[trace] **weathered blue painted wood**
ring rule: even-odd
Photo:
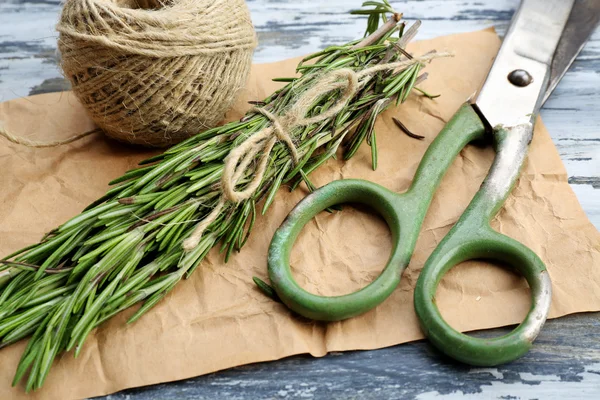
[[[517,362],[495,369],[472,369],[455,364],[441,356],[424,341],[375,351],[335,354],[319,359],[302,356],[271,363],[255,364],[184,381],[125,391],[105,398],[117,400],[176,399],[304,399],[397,399],[412,398],[427,399],[482,398],[527,399],[600,398],[600,314],[582,314],[548,322],[531,353]],[[600,29],[595,34],[543,110],[543,117],[569,173],[571,185],[592,222],[600,227]],[[0,0],[0,101],[31,94],[67,89],[59,69],[54,28],[60,9],[60,0]],[[359,6],[361,1],[335,0],[247,0],[261,41],[254,58],[256,62],[269,62],[308,53],[331,44],[348,41],[362,34],[364,23],[361,19],[348,15],[348,11]],[[410,19],[423,19],[424,23],[418,38],[422,39],[494,26],[500,33],[504,32],[518,0],[407,0],[391,2]]]
[[[598,399],[600,395],[600,342],[594,334],[600,332],[600,323],[597,318],[572,316],[549,322],[539,337],[533,350],[520,360],[497,368],[471,368],[455,363],[441,355],[424,341],[373,351],[335,353],[319,359],[303,356],[294,357],[276,362],[245,366],[193,379],[126,391],[103,398],[107,400],[140,400],[159,399],[166,400],[253,399],[312,399],[316,400],[343,399],[525,399]],[[486,333],[500,334],[507,330],[501,329]]]

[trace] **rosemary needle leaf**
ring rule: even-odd
[[[264,294],[273,300],[277,302],[281,302],[281,301],[274,289],[264,281],[257,277],[253,277],[253,281],[262,292]]]
[[[276,194],[282,183],[284,177],[292,164],[291,160],[288,160],[277,176],[273,183],[268,195],[264,203],[262,211],[262,216],[266,213],[268,209],[271,205],[274,199]]]
[[[426,137],[424,136],[423,136],[415,134],[408,129],[401,121],[394,117],[392,117],[393,122],[408,136],[415,139],[422,140]]]
[[[371,141],[371,147],[372,165],[372,169],[375,171],[377,169],[378,163],[378,155],[377,150],[376,135],[375,131],[373,131]]]
[[[272,81],[275,82],[292,82],[296,80],[298,78],[288,77],[290,78],[286,78],[280,77],[282,78],[273,78]]]
[[[144,314],[158,303],[167,293],[165,292],[156,292],[150,299],[146,301],[140,309],[127,321],[128,324],[133,323],[136,321]]]
[[[442,95],[440,94],[433,95],[420,88],[416,87],[414,89],[418,91],[424,95],[426,97],[430,99],[434,99],[439,97]]]
[[[414,69],[411,77],[410,80],[406,86],[402,98],[401,102],[404,103],[407,99],[411,91],[415,84],[422,66],[421,64],[415,64]]]

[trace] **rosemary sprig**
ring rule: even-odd
[[[156,304],[181,280],[189,276],[214,246],[220,243],[226,259],[245,244],[252,229],[261,201],[263,214],[268,210],[278,189],[284,184],[294,188],[302,182],[313,189],[308,175],[343,148],[345,159],[352,157],[365,140],[371,146],[374,169],[377,163],[377,148],[374,127],[376,118],[394,101],[403,102],[417,83],[421,64],[416,63],[396,71],[381,71],[367,78],[360,90],[335,117],[304,127],[297,127],[292,133],[301,161],[294,165],[287,147],[280,142],[275,145],[262,182],[251,198],[237,204],[227,203],[214,222],[209,225],[198,246],[188,253],[183,250],[182,243],[219,202],[223,159],[242,142],[271,123],[265,116],[253,110],[240,120],[201,133],[142,163],[113,182],[110,190],[80,214],[46,235],[41,242],[14,253],[0,262],[0,348],[30,336],[12,384],[26,377],[26,391],[41,388],[55,358],[61,352],[74,349],[77,356],[90,332],[109,318],[139,302],[144,303],[128,321],[135,321]],[[257,104],[275,115],[282,115],[322,74],[341,68],[361,69],[400,60],[406,40],[402,35],[404,24],[398,24],[399,16],[386,0],[365,2],[364,6],[373,6],[353,13],[368,15],[367,38],[328,48],[304,59],[298,66],[299,77],[277,79],[288,84]],[[332,92],[324,95],[309,109],[307,118],[328,111],[340,93]],[[253,171],[250,166],[238,186],[242,187],[252,179]]]

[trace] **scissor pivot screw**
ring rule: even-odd
[[[508,74],[508,80],[514,85],[520,87],[525,87],[533,82],[533,78],[530,73],[525,70],[521,69],[517,69]]]

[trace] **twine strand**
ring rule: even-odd
[[[36,141],[32,140],[22,137],[18,136],[7,130],[0,120],[0,135],[9,141],[16,144],[31,148],[50,148],[57,147],[72,143],[88,136],[101,132],[101,129],[93,129],[80,134],[77,134],[64,139],[58,139],[58,140],[43,142],[45,141]]]
[[[272,123],[274,132],[278,139],[286,144],[288,148],[295,163],[299,162],[299,158],[297,150],[290,136],[286,131],[282,125],[280,121],[275,115],[263,108],[255,107],[254,111],[259,113],[263,115],[269,119]]]
[[[191,236],[184,240],[183,245],[184,250],[190,251],[197,247],[201,239],[204,232],[208,226],[217,219],[221,211],[225,205],[225,201],[223,197],[221,197],[217,204],[213,209],[209,215],[198,224]]]
[[[299,163],[299,156],[290,133],[296,128],[306,126],[326,120],[338,114],[357,93],[368,78],[379,72],[405,68],[419,63],[423,64],[436,58],[452,56],[450,53],[429,53],[419,57],[402,61],[377,65],[358,72],[345,68],[333,71],[324,75],[300,96],[288,112],[280,116],[276,116],[263,108],[255,108],[254,111],[263,115],[271,121],[271,125],[253,134],[233,150],[224,160],[225,164],[221,180],[222,195],[217,205],[209,215],[199,224],[188,238],[183,243],[184,250],[191,251],[197,246],[205,230],[216,220],[227,201],[237,204],[252,197],[258,188],[265,174],[271,152],[277,141],[283,142],[287,147],[295,164]],[[327,111],[312,117],[305,116],[317,100],[326,94],[336,90],[342,91],[336,101]],[[244,189],[239,191],[235,189],[245,176],[248,167],[259,153],[261,153],[258,164],[252,173],[253,177],[246,185]]]

